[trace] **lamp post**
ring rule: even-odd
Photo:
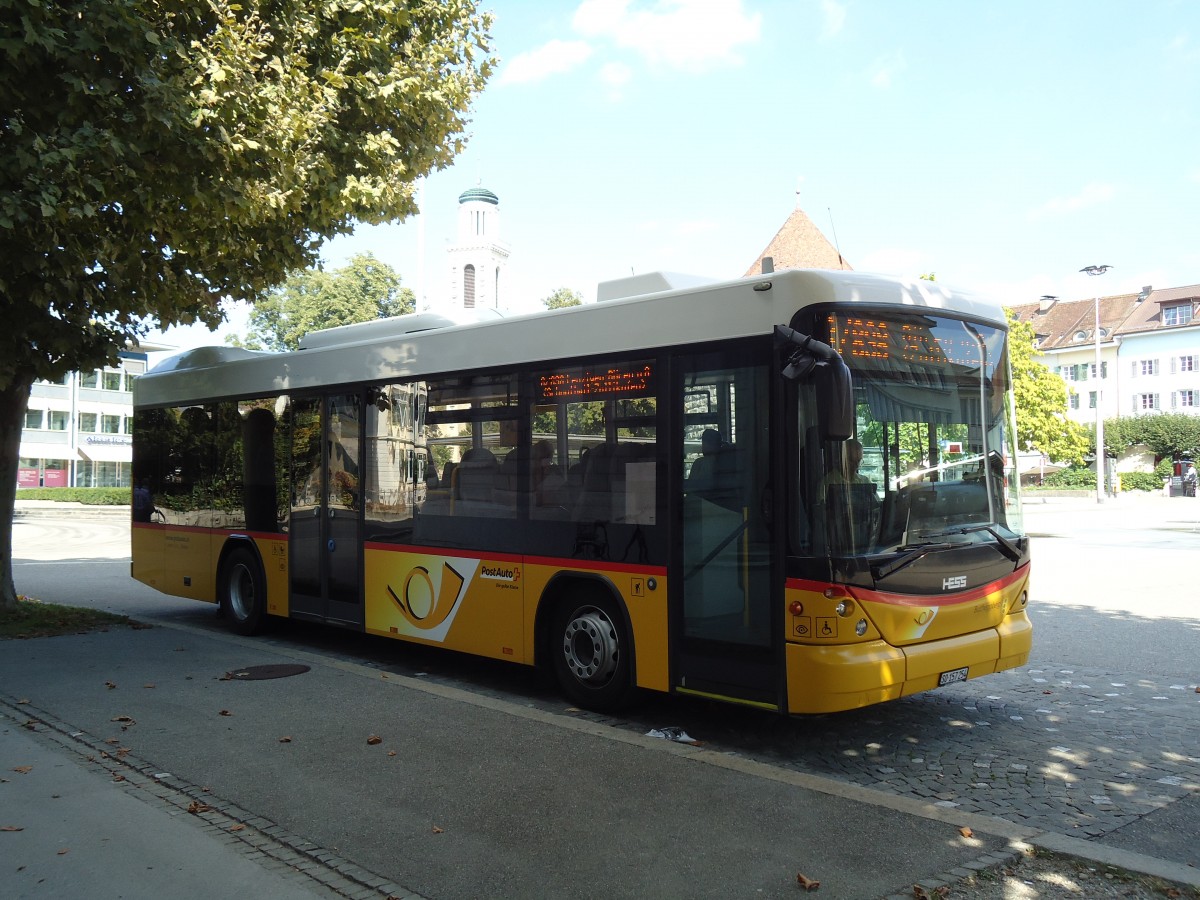
[[[1097,382],[1096,397],[1096,461],[1097,483],[1097,503],[1104,503],[1106,498],[1105,483],[1106,456],[1105,452],[1101,392],[1101,375],[1102,371],[1101,350],[1101,322],[1098,292],[1094,299],[1094,313],[1095,317],[1094,334],[1095,362]],[[1082,268],[1079,272],[1094,276],[1103,275],[1112,266],[1104,265],[1094,265]]]

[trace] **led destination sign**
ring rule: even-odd
[[[567,372],[560,372],[541,376],[538,381],[541,401],[602,399],[630,395],[640,396],[652,392],[654,387],[654,373],[651,364],[637,364],[629,367],[607,367],[601,370],[579,369]]]
[[[977,367],[982,359],[979,341],[959,322],[929,317],[894,319],[877,316],[831,314],[827,320],[831,345],[848,363],[869,364],[874,361],[936,366],[957,365]]]

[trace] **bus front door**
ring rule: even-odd
[[[745,364],[725,353],[689,359],[695,366],[677,374],[676,395],[681,403],[683,484],[680,515],[673,517],[682,529],[674,559],[674,677],[676,689],[778,709],[781,696],[774,647],[770,599],[772,588],[772,538],[763,503],[770,473],[769,414],[770,388],[766,366]]]
[[[292,421],[292,501],[289,544],[290,610],[299,617],[324,620],[352,626],[365,623],[361,587],[362,525],[361,486],[360,396],[354,393],[317,398],[302,398],[294,401]]]

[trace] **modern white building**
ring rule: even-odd
[[[147,351],[170,348],[142,345],[121,353],[118,366],[70,373],[57,382],[39,381],[33,385],[26,413],[19,452],[18,487],[129,487],[132,453],[133,381],[147,370]]]
[[[449,264],[449,287],[445,312],[481,308],[502,309],[507,301],[503,276],[511,249],[501,240],[499,199],[491,190],[478,186],[465,191],[460,195],[456,242],[448,248]]]

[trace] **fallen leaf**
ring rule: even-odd
[[[26,765],[22,766],[14,767],[12,771],[22,774],[27,774],[32,770],[33,766],[31,765]]]
[[[444,833],[444,829],[435,825],[432,828],[432,833],[437,834]]]
[[[136,723],[134,719],[127,715],[119,715],[110,719],[110,721],[122,723],[123,727],[127,727]]]
[[[192,814],[197,814],[211,810],[210,806],[194,799],[188,806],[187,811]]]
[[[392,750],[391,750],[386,754],[390,757],[393,757],[397,755],[396,751]]]
[[[367,739],[368,745],[377,745],[382,742],[382,738],[377,735],[370,735]]]
[[[29,699],[25,698],[17,700],[17,705],[26,705],[31,702]],[[1200,688],[1197,689],[1200,691]]]
[[[806,891],[813,891],[819,889],[820,885],[820,882],[809,878],[802,873],[797,873],[797,881],[800,887]]]
[[[219,711],[219,715],[228,717],[234,715],[228,710],[223,709]]]
[[[118,774],[113,776],[112,782],[123,782],[126,780],[125,776]]]
[[[19,832],[24,830],[23,826],[3,825],[5,826],[0,826],[0,832]]]
[[[105,739],[105,743],[112,745],[120,744],[120,739],[116,738]]]
[[[284,736],[277,739],[281,743],[288,743],[293,741],[292,736]]]
[[[227,831],[234,832],[240,832],[246,828],[245,824],[237,824],[230,827]]]
[[[110,681],[106,681],[104,686],[110,690],[114,689],[118,686],[114,682]]]
[[[917,900],[929,900],[929,896],[925,889],[919,885],[913,884],[913,897]]]
[[[970,838],[973,837],[973,832],[971,828],[964,826],[959,829],[961,835],[966,838]]]
[[[156,687],[157,686],[153,683],[147,683],[142,686],[147,689],[152,689]]]
[[[57,851],[57,855],[65,855],[69,853],[69,849],[65,848],[64,848]]]

